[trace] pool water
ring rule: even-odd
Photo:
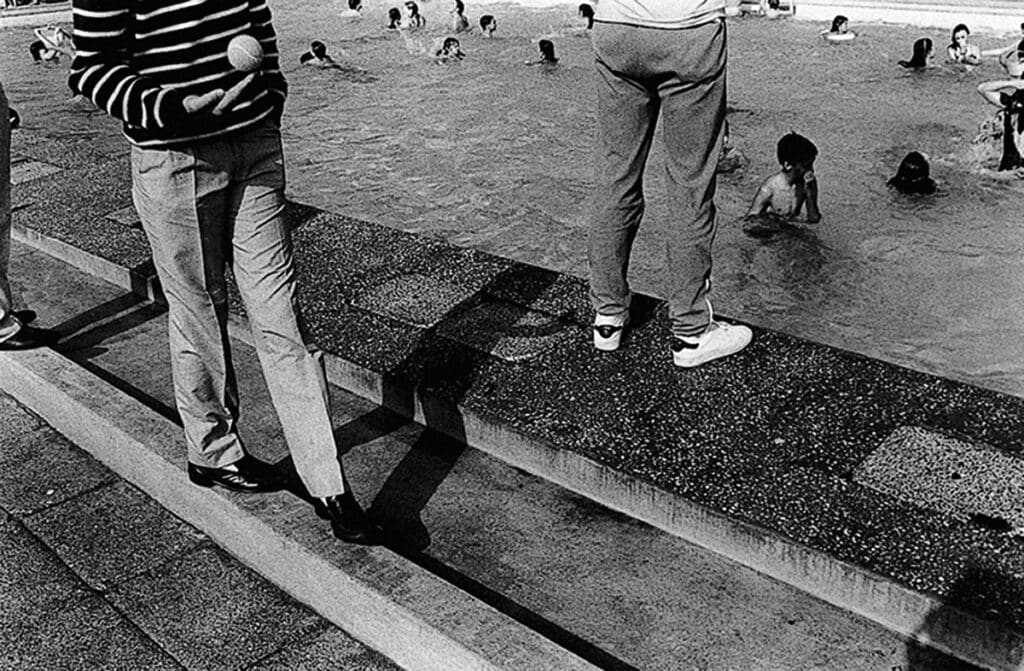
[[[749,166],[719,180],[714,300],[717,312],[737,319],[1005,392],[1024,396],[1024,244],[1024,182],[999,178],[970,145],[979,123],[994,111],[974,90],[979,82],[1004,76],[994,59],[971,71],[946,66],[922,73],[904,72],[895,62],[909,57],[912,40],[929,35],[942,54],[949,35],[914,27],[858,23],[852,16],[855,41],[833,45],[819,38],[824,25],[792,20],[745,19],[730,21],[729,103],[733,143],[749,158]],[[465,61],[438,66],[428,54],[433,43],[447,34],[449,2],[438,0],[420,3],[428,22],[410,51],[399,35],[385,30],[387,6],[368,0],[360,20],[341,16],[342,2],[310,0],[300,3],[272,2],[291,92],[284,122],[290,194],[294,199],[337,212],[585,277],[585,239],[595,160],[594,77],[589,40],[573,5],[544,8],[466,3],[472,25],[486,12],[498,18],[496,37],[460,36]],[[738,222],[763,178],[776,171],[775,142],[792,129],[817,143],[822,222],[767,241],[744,236]],[[44,119],[75,116],[69,123],[45,123],[47,134],[82,133],[99,143],[116,142],[104,118],[47,101],[65,97],[62,72],[24,64],[32,32],[7,30],[2,36],[25,39],[24,49],[0,46],[3,59],[15,59],[13,90]],[[940,192],[929,198],[893,194],[884,184],[907,151],[928,154]],[[662,243],[650,229],[641,231],[631,268],[635,289],[659,295]],[[655,142],[646,182],[649,219],[671,217],[663,191],[661,139]],[[298,57],[314,39],[323,40],[345,71],[319,70],[298,66]],[[561,60],[555,68],[528,67],[541,37],[552,39]],[[1009,43],[1013,37],[975,32],[971,38],[985,49]]]

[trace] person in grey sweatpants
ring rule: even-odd
[[[667,184],[672,220],[658,223],[668,227],[664,286],[668,297],[674,364],[689,368],[741,350],[753,337],[748,327],[715,321],[709,298],[715,225],[715,170],[723,139],[726,104],[726,32],[723,3],[704,0],[603,0],[598,6],[592,38],[598,77],[598,135],[602,144],[588,249],[592,303],[595,309],[594,344],[599,350],[616,350],[628,321],[630,293],[627,275],[630,252],[644,212],[643,177],[657,122],[661,118],[666,149]]]

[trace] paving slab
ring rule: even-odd
[[[203,540],[202,534],[172,515],[149,497],[122,480],[86,493],[25,518],[25,524],[95,590],[105,591],[130,579],[137,574],[156,568],[178,555],[188,552]]]
[[[309,610],[259,578],[249,569],[227,557],[219,548],[203,545],[116,587],[108,594],[112,603],[150,637],[188,668],[242,669],[298,638],[325,627],[325,622]]]
[[[342,668],[346,671],[391,671],[396,668],[391,661],[359,644],[338,629],[331,629],[315,634],[308,641],[291,645],[288,649],[274,654],[248,668],[252,671],[337,671]]]

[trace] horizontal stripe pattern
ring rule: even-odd
[[[131,142],[140,146],[163,146],[200,139],[212,138],[252,126],[281,111],[288,88],[279,68],[279,58],[270,8],[265,0],[72,0],[76,52],[69,78],[69,86],[124,123],[124,133]],[[245,76],[232,68],[225,54],[231,38],[245,33],[259,40],[264,53],[259,75],[230,110],[216,117],[208,112],[187,115],[182,102],[188,95],[201,95],[217,88],[228,90]]]

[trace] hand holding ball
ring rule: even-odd
[[[254,72],[260,65],[263,59],[264,53],[260,43],[252,36],[243,34],[232,38],[227,47],[227,58],[233,69],[246,73]]]

